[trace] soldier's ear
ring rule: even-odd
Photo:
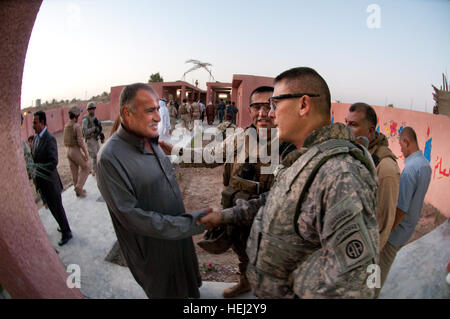
[[[303,97],[299,99],[298,106],[298,114],[302,117],[303,117],[308,114],[311,110],[312,105],[311,104],[311,98],[308,96],[303,96]]]

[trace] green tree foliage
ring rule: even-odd
[[[159,72],[158,72],[154,74],[152,74],[150,75],[149,82],[164,82],[163,78],[161,77]]]

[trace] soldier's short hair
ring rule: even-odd
[[[416,133],[413,128],[408,126],[409,127],[404,127],[401,132],[400,135],[401,138],[405,138],[405,137],[412,142],[413,142],[418,145],[418,142]]]
[[[268,92],[273,93],[274,89],[273,87],[269,86],[260,86],[253,90],[251,94],[250,95],[249,102],[251,105],[252,101],[253,95],[257,93],[263,93]]]
[[[331,107],[331,97],[329,88],[326,82],[318,72],[311,68],[307,67],[296,67],[283,72],[276,77],[274,81],[274,85],[281,81],[286,81],[292,92],[288,92],[293,94],[298,93],[303,93],[318,94],[321,96],[312,98],[317,102],[316,104],[318,111],[324,115],[329,116]]]
[[[138,91],[142,89],[145,90],[149,91],[153,96],[158,97],[157,94],[153,88],[147,84],[143,83],[133,83],[135,84],[128,85],[124,87],[120,95],[119,100],[120,114],[122,114],[123,107],[127,107],[133,113],[137,112],[136,111],[136,106],[134,102],[136,96]]]
[[[39,120],[39,122],[43,122],[45,126],[46,124],[46,114],[45,112],[40,110],[41,111],[36,111],[34,114],[34,116],[38,116]]]
[[[376,128],[377,122],[377,116],[375,110],[369,105],[365,103],[361,102],[357,102],[357,103],[352,104],[349,109],[349,112],[353,113],[354,112],[363,112],[366,120],[367,120],[369,124],[375,126]]]

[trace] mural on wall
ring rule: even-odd
[[[442,165],[443,159],[441,155],[441,157],[437,156],[436,159],[436,165],[434,166],[433,179],[437,179],[448,178],[450,177],[450,165],[448,168],[448,172],[446,168],[442,170]],[[436,177],[436,173],[438,173],[437,175]]]
[[[391,139],[400,136],[401,133],[404,127],[408,126],[405,121],[399,123],[393,120],[386,122],[381,126],[378,118],[377,120],[377,126],[376,131],[385,134],[388,139]],[[424,157],[431,163],[432,140],[430,127],[428,124],[427,128],[427,132],[426,141],[423,150]],[[401,159],[404,159],[403,155],[397,156]]]
[[[381,127],[380,122],[381,121],[377,120],[377,126],[376,131],[379,132],[383,133],[388,139],[391,138],[399,136],[399,135],[405,126],[406,128],[406,122],[401,122],[400,124],[393,120],[388,121],[390,122],[385,122]]]
[[[431,162],[431,152],[432,144],[431,146],[432,140],[432,139],[430,136],[430,128],[428,125],[427,132],[427,138],[424,149],[424,157],[428,160],[426,161]]]

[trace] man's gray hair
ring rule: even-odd
[[[153,96],[157,97],[157,94],[153,88],[147,84],[143,83],[133,83],[135,84],[128,85],[124,87],[121,93],[119,99],[120,115],[122,118],[122,111],[124,107],[126,107],[131,111],[129,112],[135,113],[136,111],[136,106],[134,102],[136,96],[138,91],[142,89],[145,90],[149,91]]]

